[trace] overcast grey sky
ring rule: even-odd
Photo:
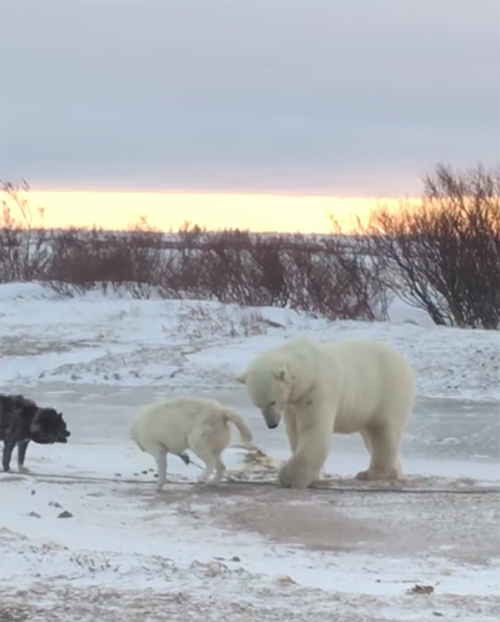
[[[488,165],[499,161],[500,111],[500,2],[493,0],[1,0],[1,114],[0,177],[12,180],[23,176],[36,188],[242,192],[382,196],[419,191],[421,175],[439,161],[462,167],[481,161]]]

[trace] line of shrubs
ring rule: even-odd
[[[402,202],[398,211],[392,211],[382,205],[374,209],[364,226],[358,221],[352,235],[343,235],[337,223],[332,219],[332,234],[323,236],[258,234],[237,230],[210,232],[188,224],[175,233],[166,234],[151,227],[144,218],[126,232],[78,229],[50,230],[43,227],[43,212],[32,213],[27,184],[4,183],[0,229],[0,282],[40,281],[64,295],[73,296],[92,289],[126,291],[138,298],[150,297],[208,299],[253,306],[285,306],[334,319],[386,320],[388,304],[396,294],[412,305],[425,309],[436,324],[499,329],[500,323],[500,170],[486,170],[479,166],[458,174],[443,166],[437,166],[435,171],[424,179],[424,195],[418,205]]]

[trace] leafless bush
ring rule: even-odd
[[[262,235],[236,230],[209,233],[199,230],[180,242],[181,247],[175,250],[178,268],[174,278],[176,282],[171,291],[177,298],[180,290],[190,297],[215,299],[221,302],[257,306],[287,306],[332,318],[347,318],[380,319],[386,316],[385,290],[378,275],[380,261],[369,261],[365,255],[366,250],[363,244],[341,235],[336,224],[337,230],[334,234],[316,240],[300,235]]]
[[[286,306],[332,318],[360,318],[369,320],[385,317],[384,291],[377,272],[379,263],[367,260],[365,241],[341,235],[339,227],[332,221],[333,229],[331,236],[315,237],[296,235],[266,235],[237,230],[209,232],[187,222],[177,233],[168,236],[150,226],[143,217],[126,232],[115,232],[98,229],[71,228],[51,231],[39,230],[43,245],[33,246],[32,231],[29,227],[14,229],[18,246],[37,249],[36,261],[20,260],[18,254],[10,254],[2,267],[6,280],[28,280],[35,278],[46,283],[59,293],[71,296],[99,288],[105,293],[110,290],[127,292],[138,298],[147,298],[154,294],[164,298],[205,299],[248,306]],[[20,203],[25,214],[30,214],[29,203]],[[32,262],[37,272],[26,269]]]
[[[260,306],[285,306],[289,301],[288,282],[286,276],[287,269],[284,253],[285,238],[281,236],[261,236],[238,230],[227,230],[222,232],[212,234],[204,241],[203,250],[205,257],[205,269],[207,276],[207,286],[211,295],[221,302],[230,302],[247,305]]]
[[[291,251],[290,267],[293,274],[289,287],[293,307],[327,317],[347,319],[354,318],[370,320],[387,318],[387,289],[383,278],[385,267],[385,260],[379,256],[370,256],[369,240],[363,236],[343,236],[339,224],[332,218],[332,233],[311,245],[304,240]]]
[[[27,281],[37,280],[43,275],[50,257],[50,253],[47,244],[48,233],[44,226],[44,208],[32,208],[29,199],[29,184],[23,180],[17,184],[0,181],[0,190],[2,194],[0,220],[0,282]]]
[[[88,230],[72,228],[54,233],[51,243],[51,261],[46,278],[51,287],[61,293],[70,295],[101,287],[105,292],[109,288],[126,291],[136,298],[150,298],[166,266],[163,250],[163,235],[143,221],[134,225],[131,230],[123,233],[108,232],[95,228]]]
[[[414,306],[425,309],[437,324],[497,329],[500,325],[500,169],[486,171],[481,165],[459,174],[439,164],[434,173],[424,178],[424,194],[419,204],[401,203],[399,211],[395,213],[382,206],[372,213],[367,232],[370,236],[377,254],[386,258],[392,277],[388,284],[397,294]]]
[[[196,225],[186,222],[167,245],[168,253],[161,268],[158,286],[158,291],[161,296],[167,298],[194,298],[205,299],[210,298],[210,289],[207,285],[208,275],[206,267],[206,255],[203,251],[204,240],[208,234],[205,230]]]

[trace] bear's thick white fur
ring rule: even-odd
[[[244,384],[253,403],[261,410],[268,427],[273,428],[277,426],[283,413],[292,456],[281,468],[278,476],[281,485],[289,487],[306,487],[319,477],[328,454],[333,433],[348,434],[360,432],[371,457],[369,468],[357,474],[358,479],[397,479],[401,477],[399,451],[403,430],[412,410],[415,396],[415,384],[413,371],[403,356],[387,344],[377,341],[348,341],[324,344],[318,343],[306,336],[296,336],[278,347],[265,351],[256,357],[245,372],[236,379]]]
[[[200,479],[206,482],[215,468],[216,472],[214,482],[219,481],[225,471],[225,467],[220,455],[230,442],[230,431],[228,423],[234,424],[237,429],[244,444],[249,444],[252,439],[251,433],[239,415],[233,410],[215,400],[191,397],[179,397],[148,406],[137,414],[129,428],[130,435],[140,448],[155,458],[158,470],[157,491],[162,490],[166,480],[166,461],[167,453],[175,454],[189,464],[189,457],[184,452],[189,448],[205,463],[206,471]]]

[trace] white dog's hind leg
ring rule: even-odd
[[[151,455],[155,459],[157,467],[158,479],[156,489],[159,493],[161,491],[166,482],[167,460],[167,449],[162,445],[155,442],[151,442],[143,445],[143,450]]]
[[[208,483],[209,479],[213,472],[216,467],[216,460],[212,455],[207,456],[199,455],[201,453],[195,452],[197,456],[205,462],[205,472],[198,478],[198,482],[203,483]]]
[[[165,484],[166,483],[167,461],[167,451],[162,448],[156,457],[158,474],[157,491],[160,492]]]
[[[216,484],[220,482],[226,470],[226,467],[222,460],[220,456],[217,457],[216,466],[216,474],[213,481]]]
[[[198,482],[207,483],[215,468],[219,474],[222,471],[219,463],[221,451],[229,443],[230,433],[227,423],[221,421],[213,423],[208,428],[195,430],[187,437],[189,447],[196,455],[201,460],[205,463],[205,472],[198,478]]]
[[[211,451],[202,438],[193,439],[193,440],[190,444],[192,450],[200,460],[202,460],[205,464],[205,472],[198,478],[198,482],[203,483],[207,483],[215,468],[217,468],[218,456]]]

